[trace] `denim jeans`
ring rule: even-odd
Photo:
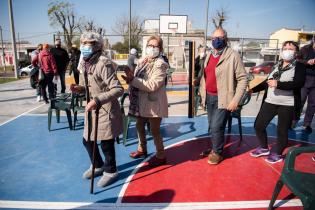
[[[228,110],[224,109],[218,109],[218,96],[214,96],[207,93],[206,100],[207,111],[208,117],[209,130],[211,131],[212,137],[212,150],[218,154],[221,154],[223,151],[223,149],[225,142],[224,134],[227,120],[230,113]]]

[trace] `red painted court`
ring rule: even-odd
[[[250,157],[249,152],[256,146],[256,138],[253,136],[246,136],[240,146],[238,146],[238,136],[226,136],[228,142],[224,154],[225,160],[220,164],[215,166],[207,164],[207,158],[200,158],[199,153],[210,146],[210,142],[209,138],[205,138],[177,143],[167,149],[167,154],[168,164],[154,169],[148,169],[146,162],[141,166],[132,178],[126,189],[121,203],[195,203],[214,202],[241,203],[253,201],[263,201],[270,200],[274,187],[283,167],[283,163],[273,164],[266,163],[263,157],[257,158]],[[315,165],[311,160],[311,154],[306,154],[298,157],[297,162],[297,168],[302,171],[315,172]],[[284,187],[277,199],[282,200],[287,200],[295,197]],[[290,146],[299,145],[298,143],[290,142]],[[303,209],[299,207],[295,208],[284,208],[287,209]]]

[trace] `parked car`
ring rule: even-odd
[[[28,65],[28,66],[22,68],[18,70],[19,75],[22,76],[28,76],[30,73],[34,68],[32,65]]]
[[[269,74],[271,72],[272,68],[275,64],[275,62],[273,61],[267,61],[265,62],[264,62],[256,66],[251,67],[249,71],[250,73],[257,74]]]

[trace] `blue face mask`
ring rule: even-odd
[[[216,49],[221,49],[225,47],[226,43],[225,44],[225,39],[218,38],[214,38],[216,39],[212,40],[212,46]]]
[[[93,47],[89,45],[81,45],[80,48],[81,53],[83,57],[84,58],[88,58],[92,55],[93,51]]]

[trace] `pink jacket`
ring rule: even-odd
[[[54,57],[52,55],[49,51],[45,50],[42,50],[39,54],[39,59],[40,67],[44,72],[45,74],[50,73],[58,74],[57,73],[57,69]]]

